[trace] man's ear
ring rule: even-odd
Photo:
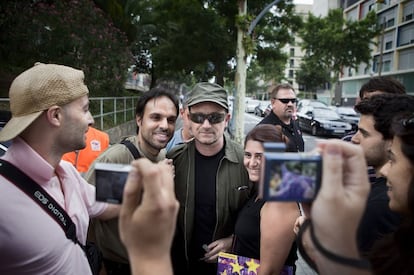
[[[142,122],[142,117],[137,115],[135,119],[136,121],[137,126],[140,127]]]
[[[61,107],[57,106],[52,106],[45,111],[47,120],[53,125],[58,126],[61,124],[62,115],[62,111]]]

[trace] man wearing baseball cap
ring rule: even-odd
[[[36,63],[33,67],[25,71],[15,78],[9,90],[10,106],[12,115],[11,119],[0,132],[0,141],[13,140],[12,144],[1,160],[1,167],[16,167],[35,182],[20,179],[2,169],[0,177],[0,274],[92,274],[86,255],[80,245],[66,236],[63,227],[70,219],[75,225],[76,238],[81,245],[85,244],[88,225],[90,217],[111,218],[118,215],[119,207],[95,202],[95,187],[87,183],[70,163],[60,159],[64,153],[84,148],[88,128],[94,121],[89,111],[88,89],[84,82],[84,72],[62,65]],[[35,186],[37,192],[26,192],[27,186]],[[64,213],[60,213],[56,205],[60,206]],[[57,216],[62,223],[61,225],[53,215]],[[54,205],[48,197],[56,200]],[[66,213],[71,219],[63,218]],[[49,212],[41,204],[47,205]]]
[[[167,158],[171,158],[175,167],[175,192],[180,205],[172,253],[172,257],[175,274],[216,274],[218,253],[222,251],[229,251],[231,247],[233,230],[237,214],[250,194],[251,185],[249,185],[248,176],[243,164],[243,147],[224,136],[224,131],[230,119],[226,90],[219,85],[213,83],[203,82],[195,85],[191,91],[187,103],[188,109],[189,127],[195,138],[185,144],[176,146],[167,154]]]

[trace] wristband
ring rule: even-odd
[[[316,249],[323,255],[330,260],[345,265],[353,267],[360,269],[367,269],[367,270],[371,268],[369,261],[368,261],[364,259],[358,259],[345,257],[335,254],[332,252],[323,247],[315,235],[314,230],[312,223],[310,223],[310,235],[311,239],[314,244]]]

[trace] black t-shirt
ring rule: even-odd
[[[235,241],[233,251],[235,254],[243,256],[260,260],[260,212],[265,202],[264,200],[256,200],[256,196],[253,196],[245,205],[240,212],[235,226]],[[296,244],[297,243],[293,242],[291,249],[287,258],[284,265],[294,266],[297,259],[296,248]]]
[[[389,208],[389,200],[387,193],[386,178],[381,177],[376,179],[375,183],[371,185],[371,190],[368,197],[366,208],[360,223],[357,236],[357,241],[359,249],[362,253],[366,253],[370,251],[375,241],[381,238],[385,235],[395,231],[401,222],[400,216]]]
[[[210,244],[213,239],[213,235],[216,224],[216,177],[219,164],[224,155],[224,146],[223,149],[217,154],[213,156],[202,156],[196,149],[195,160],[195,202],[194,229],[191,244],[191,250],[190,257],[197,259],[204,257],[205,252],[202,246],[205,244]]]
[[[267,116],[261,121],[257,124],[264,124],[279,125],[282,127],[282,131],[285,136],[289,139],[289,143],[287,145],[287,151],[291,151],[302,152],[304,151],[304,142],[301,131],[295,120],[291,119],[290,124],[286,124],[281,121],[273,112],[269,112],[271,113]]]

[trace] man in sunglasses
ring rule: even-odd
[[[195,85],[191,92],[187,101],[189,124],[194,139],[185,144],[174,147],[166,156],[172,159],[175,167],[175,190],[180,206],[172,252],[172,257],[174,268],[174,274],[195,274],[199,275],[208,274],[215,275],[217,271],[217,260],[219,251],[230,251],[232,243],[234,226],[238,212],[246,201],[250,193],[251,187],[248,180],[248,175],[243,164],[243,148],[223,134],[230,119],[229,109],[226,90],[217,84],[203,82]]]
[[[283,133],[289,140],[290,146],[295,148],[299,152],[304,152],[304,143],[301,130],[296,122],[293,118],[293,116],[296,110],[296,104],[297,100],[295,92],[292,86],[288,84],[279,84],[272,90],[271,95],[271,99],[272,111],[258,124],[266,124],[279,125],[283,128]]]

